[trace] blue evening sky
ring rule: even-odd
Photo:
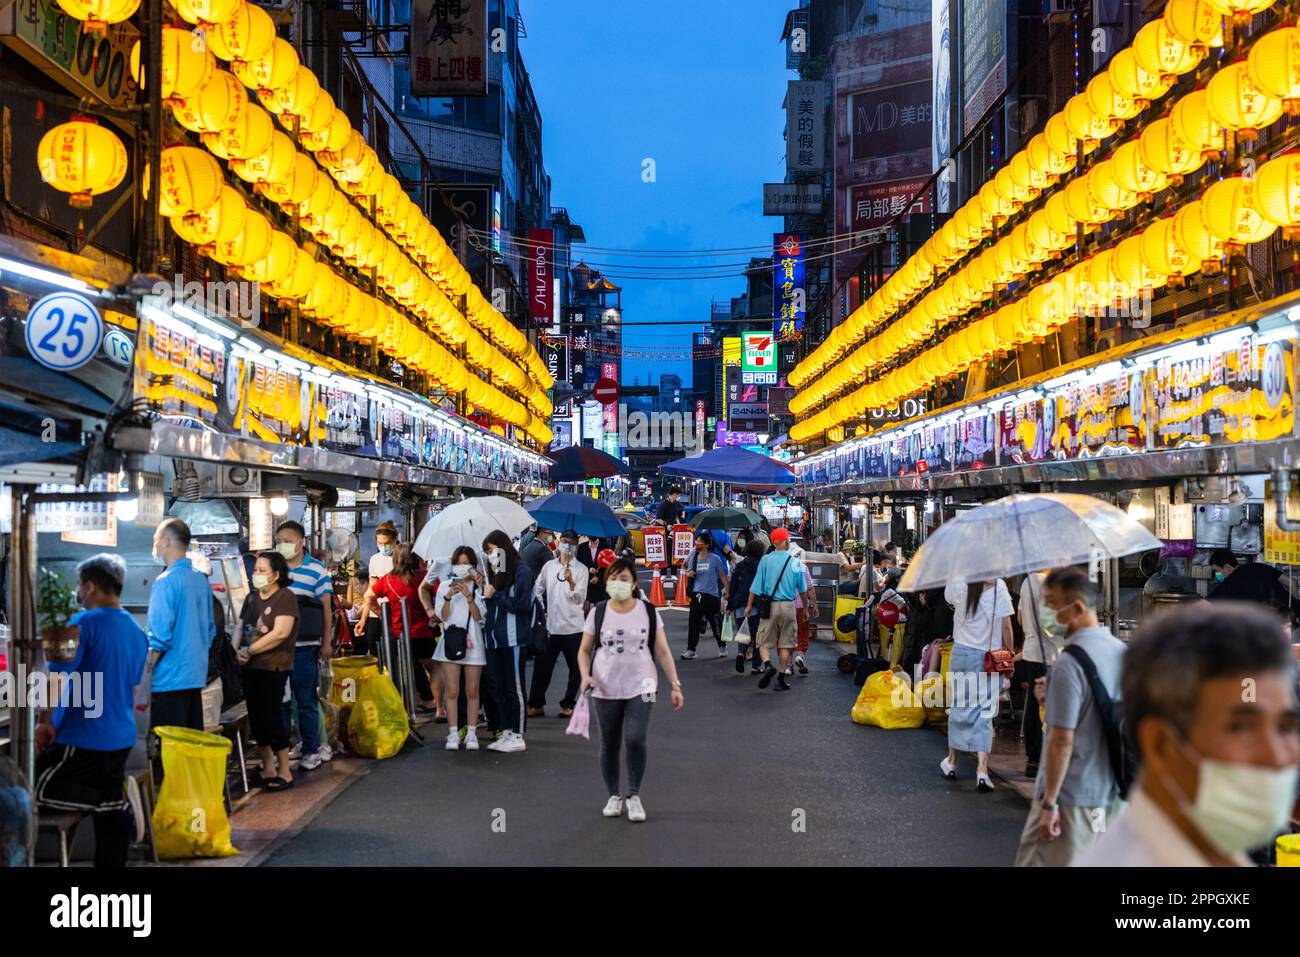
[[[528,37],[520,44],[542,114],[544,162],[552,178],[552,205],[566,207],[592,246],[637,249],[713,249],[767,245],[783,220],[762,215],[762,183],[782,181],[784,158],[782,102],[787,81],[796,77],[784,67],[785,46],[778,40],[791,0],[524,0],[522,14]],[[614,279],[623,288],[624,319],[629,322],[675,319],[708,321],[711,299],[728,299],[745,291],[738,267],[728,279]],[[605,262],[609,273],[647,272],[641,265],[732,264],[749,261],[750,251],[692,259],[632,259],[612,253],[578,250],[590,263]],[[690,334],[700,326],[627,327],[623,340],[628,347],[682,346],[689,358]],[[689,382],[692,369],[688,358],[677,362],[626,360],[622,377],[625,384],[673,371]],[[642,161],[655,159],[657,182],[642,182]],[[726,269],[696,270],[714,276]]]

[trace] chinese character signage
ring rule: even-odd
[[[1007,14],[1005,0],[968,0],[961,5],[962,39],[962,68],[963,134],[969,133],[988,109],[1003,93],[1007,85],[1007,63],[1004,37],[1006,29]]]
[[[744,332],[742,336],[742,370],[746,372],[775,370],[776,345],[774,334],[763,332]]]
[[[549,228],[531,228],[527,230],[528,266],[528,289],[530,316],[537,325],[550,326],[554,320],[553,304],[554,298],[554,231]]]
[[[488,76],[487,59],[488,53],[487,0],[412,0],[411,13],[410,67],[412,95],[418,97],[482,96],[487,94]]]
[[[802,234],[775,234],[774,239],[773,310],[774,330],[777,337],[787,337],[802,330],[806,307],[806,295],[804,283],[804,258],[802,248]]]
[[[825,168],[825,144],[824,113],[825,81],[789,81],[787,90],[786,111],[787,171],[795,172],[818,171]]]
[[[854,187],[850,190],[849,219],[846,227],[855,232],[882,229],[901,214],[928,213],[932,211],[931,191],[921,189],[926,185],[927,179],[909,179],[880,183],[875,183]]]
[[[139,32],[128,22],[110,25],[100,34],[88,29],[85,23],[67,14],[55,0],[15,0],[0,9],[0,35],[15,37],[15,47],[23,57],[31,60],[44,72],[52,63],[77,92],[89,94],[119,108],[127,108],[135,102],[137,90],[128,67],[129,52],[139,38]]]
[[[933,113],[931,82],[928,77],[923,80],[859,93],[852,96],[849,114],[851,159],[857,160],[931,148]]]
[[[612,401],[609,405],[602,405],[602,422],[604,437],[603,450],[615,457],[619,457],[618,415],[619,404]],[[618,381],[618,364],[611,362],[603,362],[601,366],[601,377]]]
[[[823,186],[819,183],[805,184],[781,183],[765,183],[763,189],[763,216],[816,215],[822,212],[824,200]]]

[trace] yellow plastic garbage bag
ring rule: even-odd
[[[947,712],[943,679],[939,674],[931,674],[920,681],[917,685],[914,693],[917,700],[922,706],[927,724],[942,725],[947,723]]]
[[[329,701],[338,708],[338,736],[341,743],[347,736],[351,711],[362,685],[368,680],[379,673],[377,658],[372,656],[349,656],[331,660],[332,678],[329,694]]]
[[[883,671],[872,674],[868,677],[851,712],[853,722],[889,729],[918,728],[924,723],[925,715],[912,690],[900,672]]]
[[[183,727],[161,726],[154,729],[160,740],[164,779],[152,816],[152,823],[158,855],[162,859],[233,856],[238,853],[231,841],[231,829],[223,801],[224,786],[228,757],[233,745],[224,737]]]
[[[348,728],[353,750],[361,756],[385,759],[393,756],[400,751],[409,733],[409,726],[404,704],[389,675],[381,673],[371,677],[361,685],[350,715]]]

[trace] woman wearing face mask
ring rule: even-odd
[[[500,723],[500,737],[487,747],[490,751],[511,752],[526,751],[524,736],[526,721],[525,669],[522,651],[530,642],[533,622],[535,577],[502,530],[493,530],[482,541],[490,575],[482,593],[486,602],[485,643],[487,647],[487,668],[491,676],[490,685],[495,694],[497,706],[489,716]]]
[[[251,628],[251,642],[238,650],[251,732],[261,751],[262,765],[259,784],[269,791],[282,791],[293,785],[289,761],[289,737],[282,716],[282,706],[286,685],[293,668],[299,617],[298,601],[290,590],[290,569],[285,559],[277,552],[267,552],[257,558],[252,579],[254,591],[245,607],[244,623]]]
[[[647,741],[649,721],[658,686],[657,662],[670,680],[673,710],[680,710],[685,703],[660,613],[639,594],[634,561],[621,559],[611,565],[605,578],[609,599],[592,610],[585,623],[579,657],[582,678],[581,691],[592,690],[592,707],[601,731],[600,764],[609,799],[602,812],[605,817],[621,817],[625,806],[629,821],[642,822],[647,818],[639,793],[647,762]],[[621,753],[625,748],[628,773],[626,803],[620,785]]]
[[[419,588],[425,576],[425,570],[418,556],[406,545],[398,545],[394,553],[392,571],[371,584],[366,594],[362,620],[355,628],[359,635],[364,627],[364,620],[369,613],[378,613],[378,598],[388,599],[389,632],[395,641],[401,637],[403,622],[400,603],[405,602],[407,624],[414,668],[414,679],[420,700],[419,711],[444,717],[437,709],[437,697],[426,669],[433,670],[434,648],[434,635],[427,612],[419,594]]]
[[[477,555],[472,548],[461,546],[454,551],[449,577],[440,584],[436,601],[437,615],[443,626],[443,637],[433,656],[442,673],[443,709],[448,716],[458,716],[462,679],[466,698],[464,744],[465,750],[479,750],[479,744],[473,720],[479,713],[481,675],[486,661],[482,624],[486,613],[482,576],[478,569]],[[462,742],[457,717],[448,717],[449,728],[446,750],[458,750]],[[456,629],[463,629],[463,655],[453,660],[448,654],[449,645],[456,644],[453,654],[460,654],[461,637]]]

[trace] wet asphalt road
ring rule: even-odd
[[[718,659],[710,641],[701,659],[678,663],[687,702],[683,711],[673,712],[663,694],[651,721],[649,765],[641,793],[649,819],[641,824],[600,816],[606,797],[599,773],[594,718],[591,741],[563,734],[566,722],[556,716],[565,673],[562,658],[552,681],[547,719],[531,719],[526,753],[446,752],[444,726],[426,726],[426,746],[374,764],[299,833],[269,856],[269,865],[747,865],[1010,865],[1027,806],[1004,786],[989,796],[975,792],[973,759],[964,759],[957,782],[943,781],[936,766],[946,751],[943,735],[928,729],[889,731],[852,724],[848,715],[858,690],[833,665],[841,647],[816,641],[809,655],[810,676],[792,678],[793,692],[759,691],[754,678],[734,672],[734,659]],[[665,611],[669,637],[676,653],[685,648],[686,611]]]

